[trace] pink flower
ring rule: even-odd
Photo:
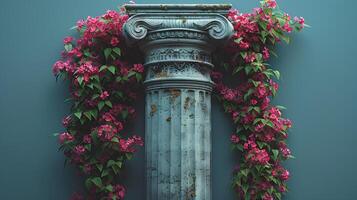
[[[276,92],[278,90],[279,86],[277,83],[272,80],[269,81],[270,84],[274,89]]]
[[[75,145],[74,152],[75,153],[78,155],[84,154],[83,153],[87,150],[83,147],[85,146],[79,145],[77,145],[76,147]]]
[[[249,43],[242,41],[239,43],[239,47],[242,49],[244,49],[244,50],[249,48],[250,47]]]
[[[62,124],[64,127],[68,127],[69,124],[71,120],[71,116],[70,115],[68,116],[64,118],[63,117]]]
[[[101,99],[104,100],[109,96],[109,93],[107,91],[103,91],[100,96]]]
[[[69,61],[63,62],[65,61],[57,61],[53,66],[52,71],[54,75],[57,75],[58,73],[63,71],[71,73],[73,70],[73,66],[71,65]]]
[[[119,41],[117,37],[112,37],[110,43],[112,46],[117,46],[119,43]]]
[[[258,103],[256,99],[251,99],[250,102],[251,105],[256,105]]]
[[[83,142],[89,144],[92,142],[91,136],[88,134],[86,135],[84,135],[83,138]]]
[[[272,196],[268,193],[265,193],[262,199],[263,200],[274,200]]]
[[[283,170],[280,176],[281,179],[285,181],[289,179],[290,174],[288,170]]]
[[[265,46],[262,52],[263,58],[264,60],[268,60],[270,56],[269,49],[266,47]]]
[[[229,101],[233,101],[234,100],[236,95],[235,91],[232,91],[234,90],[228,88],[224,88],[221,92],[221,93],[223,96],[223,98]]]
[[[266,0],[266,3],[269,8],[273,8],[273,9],[277,7],[277,4],[275,0]]]
[[[124,199],[125,193],[125,188],[121,185],[115,185],[114,187],[114,191],[115,197],[116,195],[119,199],[120,200]]]
[[[260,110],[266,110],[264,109],[268,108],[270,101],[271,100],[267,97],[265,97],[262,103],[260,108],[262,109]]]
[[[108,113],[104,113],[102,117],[103,120],[107,122],[112,122],[116,121],[116,120],[110,112],[106,112]]]
[[[133,65],[134,71],[141,73],[144,72],[144,68],[142,64],[135,64]]]
[[[282,185],[279,186],[279,191],[283,193],[287,191],[286,187]]]
[[[234,134],[231,136],[231,142],[236,144],[239,143],[240,140],[239,137]]]
[[[260,149],[255,147],[248,151],[248,152],[245,157],[246,161],[247,159],[249,163],[254,164],[265,165],[269,163],[270,159],[269,155],[265,149]]]
[[[92,61],[89,61],[85,62],[79,66],[76,72],[80,75],[82,75],[85,83],[89,82],[90,77],[93,75],[97,74],[99,70],[98,67],[94,66],[93,65]]]
[[[135,152],[135,149],[132,147],[135,145],[143,146],[143,141],[141,137],[137,136],[133,136],[132,138],[124,139],[120,139],[119,142],[119,146],[122,152],[126,152],[130,153]]]
[[[267,91],[265,86],[262,82],[261,85],[260,83],[256,89],[255,94],[255,96],[259,98],[263,98],[267,96]]]
[[[73,40],[73,38],[69,36],[65,38],[64,38],[63,42],[65,43],[63,44],[68,44],[72,42]]]
[[[235,120],[236,120],[236,119],[239,115],[239,113],[237,112],[232,112],[232,119]]]
[[[302,17],[294,17],[294,21],[300,24],[301,26],[301,28],[303,28],[305,24],[305,19]]]
[[[264,124],[260,123],[256,125],[255,130],[257,132],[261,132],[263,130],[264,126]]]
[[[59,140],[60,144],[64,144],[63,143],[68,141],[69,142],[74,140],[74,138],[70,133],[66,132],[62,133],[59,135]]]
[[[135,142],[136,145],[143,146],[144,144],[143,139],[139,136],[134,135],[133,138]]]
[[[246,56],[244,59],[246,63],[251,63],[255,61],[256,60],[256,56],[254,52],[252,53],[251,53],[247,55]]]
[[[290,26],[290,25],[288,21],[284,24],[283,29],[283,30],[289,33],[294,29]]]
[[[115,127],[105,124],[107,125],[103,125],[99,126],[98,131],[98,136],[104,140],[110,141],[118,131]]]

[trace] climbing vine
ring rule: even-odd
[[[143,146],[143,138],[129,133],[128,125],[135,116],[134,102],[143,93],[142,84],[144,69],[138,58],[126,47],[122,33],[122,28],[128,17],[123,9],[119,12],[109,11],[101,16],[78,21],[76,27],[79,34],[78,40],[68,36],[64,40],[64,50],[62,54],[62,59],[56,62],[53,67],[53,73],[59,78],[69,81],[70,98],[68,100],[72,102],[71,113],[62,120],[65,132],[58,134],[60,146],[66,157],[66,161],[76,166],[84,177],[86,190],[85,194],[75,193],[71,199],[123,199],[125,195],[125,188],[117,178],[127,160],[131,158],[137,146]],[[300,31],[304,26],[304,19],[300,17],[293,18],[279,9],[274,0],[263,0],[259,8],[248,14],[240,13],[236,10],[231,10],[228,15],[228,19],[233,23],[235,33],[230,43],[225,48],[224,55],[216,57],[224,65],[217,65],[211,76],[215,83],[215,95],[221,102],[225,111],[231,115],[234,123],[237,127],[231,138],[233,149],[238,150],[242,156],[234,172],[233,185],[239,197],[246,200],[267,200],[280,199],[287,190],[286,182],[289,177],[289,173],[282,165],[282,161],[292,157],[286,143],[288,135],[287,131],[291,126],[291,121],[282,117],[281,111],[283,107],[270,105],[271,97],[275,96],[279,85],[274,81],[280,77],[279,71],[273,69],[267,62],[273,53],[273,47],[282,40],[289,43],[289,38],[286,33],[294,31]],[[237,77],[242,81],[233,87],[228,87],[223,80]]]

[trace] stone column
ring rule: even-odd
[[[147,191],[146,189],[147,200],[211,200],[211,193],[211,92],[213,84],[210,78],[210,71],[213,66],[210,56],[218,45],[222,45],[231,37],[233,30],[231,23],[224,17],[232,6],[219,4],[186,4],[176,5],[164,4],[160,5],[156,4],[125,5],[126,10],[130,17],[124,27],[125,35],[129,44],[133,46],[138,46],[145,56],[146,79],[144,83],[146,87],[146,113],[145,118],[146,124],[145,131]]]

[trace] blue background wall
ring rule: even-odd
[[[355,200],[357,159],[356,152],[357,132],[355,128],[357,107],[355,103],[357,96],[356,36],[357,0],[279,0],[280,6],[290,14],[304,16],[312,28],[293,36],[292,44],[280,46],[278,52],[281,56],[271,62],[281,69],[282,76],[280,93],[274,102],[287,106],[286,116],[294,121],[289,143],[296,157],[287,164],[292,173],[292,177],[289,183],[291,190],[285,199],[290,200]],[[71,167],[63,168],[63,155],[57,151],[57,140],[50,134],[61,130],[60,119],[69,111],[69,105],[62,103],[67,94],[66,84],[56,83],[51,71],[51,66],[60,56],[62,38],[71,33],[70,29],[78,19],[102,14],[108,9],[114,9],[124,2],[111,0],[1,0],[0,5],[0,153],[0,200],[61,200],[68,199],[72,191],[80,189],[81,181]],[[213,200],[225,200],[234,199],[234,195],[230,188],[230,178],[234,156],[229,148],[229,136],[232,128],[228,118],[222,112],[216,101],[213,106]],[[127,175],[128,200],[144,200],[144,152],[142,148],[129,164],[130,168]],[[162,1],[154,0],[146,1],[140,0],[136,3],[233,3],[235,7],[246,12],[257,6],[259,1],[247,0],[226,1],[222,0],[206,0],[198,1],[188,0]],[[143,117],[137,119],[137,133],[144,133]],[[138,107],[140,112],[145,111],[140,101]]]

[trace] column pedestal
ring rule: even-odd
[[[213,66],[211,62],[211,55],[217,45],[221,45],[230,38],[234,28],[224,16],[230,10],[230,5],[193,5],[142,5],[126,5],[125,7],[130,16],[131,16],[123,28],[129,44],[137,45],[144,54],[147,73],[145,82],[146,90],[145,142],[146,152],[147,200],[211,200],[211,92],[213,84],[210,78],[210,71]]]

